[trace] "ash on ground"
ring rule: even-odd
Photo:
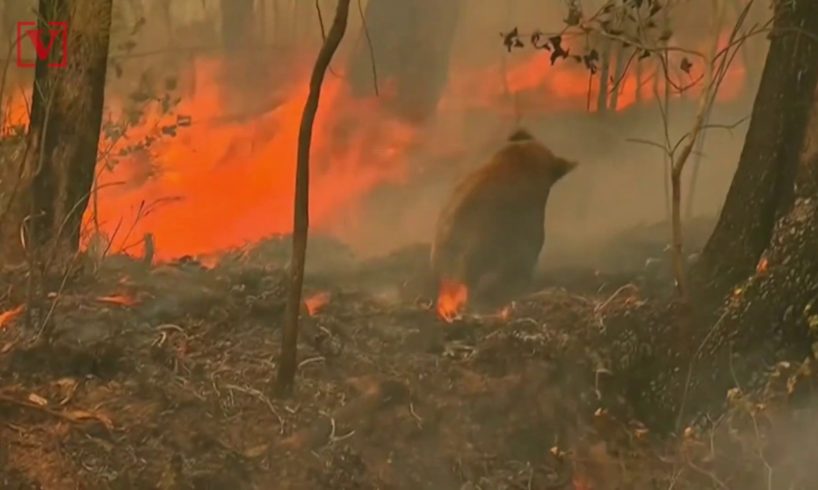
[[[306,283],[296,392],[291,398],[275,398],[273,388],[286,293],[289,241],[285,236],[225,256],[209,268],[189,259],[145,270],[140,262],[117,256],[79,272],[38,311],[27,315],[24,281],[10,274],[0,305],[0,419],[0,487],[12,489],[451,489],[818,489],[818,475],[809,461],[818,447],[814,366],[796,361],[775,367],[762,391],[729,393],[726,408],[705,427],[670,428],[657,414],[667,407],[652,406],[640,374],[658,356],[669,322],[661,291],[668,278],[652,269],[664,252],[651,246],[631,271],[588,267],[545,274],[540,290],[493,314],[468,315],[448,325],[433,314],[427,267],[428,247],[417,245],[377,259],[358,261],[349,250],[329,240],[313,239]],[[51,345],[31,344],[45,314],[55,326]]]

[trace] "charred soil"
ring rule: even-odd
[[[315,238],[311,242],[313,262],[307,276],[296,394],[290,399],[271,395],[286,294],[288,239],[281,238],[225,256],[211,268],[188,259],[144,270],[139,262],[114,256],[72,278],[67,288],[51,296],[43,309],[28,316],[19,272],[6,278],[0,318],[0,487],[12,489],[222,489],[707,489],[818,488],[818,475],[809,461],[816,451],[815,367],[799,358],[758,373],[766,379],[754,392],[730,391],[720,409],[703,425],[675,427],[679,385],[690,362],[677,348],[676,307],[644,290],[643,270],[609,276],[599,271],[576,271],[570,288],[559,287],[559,278],[551,278],[552,285],[491,315],[469,316],[447,325],[434,316],[427,277],[428,247],[418,246],[373,261],[359,262],[336,243]],[[31,339],[53,303],[54,339],[50,345],[32,346]]]

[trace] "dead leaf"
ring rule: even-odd
[[[64,415],[76,422],[87,420],[95,420],[99,422],[109,430],[113,430],[114,425],[111,419],[105,415],[100,413],[96,413],[80,410],[70,411],[64,412]]]
[[[48,405],[48,400],[34,393],[32,393],[28,395],[27,399],[32,403],[39,406],[44,407]]]
[[[244,451],[244,455],[246,458],[253,459],[263,456],[268,450],[269,446],[268,444],[263,444],[258,446],[252,447]]]
[[[76,379],[70,378],[62,378],[54,382],[63,394],[61,401],[59,402],[59,406],[64,406],[72,399],[78,388],[79,383]]]

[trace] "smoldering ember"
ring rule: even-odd
[[[0,489],[334,489],[813,490],[818,488],[818,253],[818,2],[779,0],[492,0],[220,0],[21,0],[2,3],[0,108]]]

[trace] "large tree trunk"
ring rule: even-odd
[[[367,5],[365,15],[367,33],[362,34],[351,60],[349,82],[354,93],[360,96],[375,95],[373,60],[380,90],[389,87],[385,94],[395,114],[413,121],[422,121],[434,113],[448,78],[449,59],[454,37],[462,6],[462,0],[414,0],[410,2],[403,0],[370,0]]]
[[[729,289],[726,305],[715,323],[705,322],[689,385],[684,392],[692,405],[722,400],[729,387],[751,387],[760,368],[786,358],[799,360],[808,355],[818,334],[814,326],[818,320],[818,214],[818,2],[799,2],[790,7],[782,1],[777,6],[776,26],[742,156],[721,217],[697,270],[699,277],[709,280],[707,291],[721,293]]]
[[[55,255],[44,258],[51,260],[72,255],[79,247],[82,218],[87,205],[94,177],[103,106],[108,54],[112,0],[39,0],[40,28],[48,21],[68,21],[67,67],[49,67],[61,53],[59,49],[53,49],[49,60],[37,59],[28,136],[29,149],[18,179],[9,183],[14,189],[9,211],[0,224],[1,235],[0,252],[4,263],[19,261],[24,255],[17,231],[23,222],[27,222],[26,249]]]
[[[777,2],[776,17],[771,44],[753,109],[752,116],[738,167],[730,188],[718,223],[693,272],[693,277],[701,292],[710,297],[720,297],[736,284],[752,274],[762,253],[769,245],[776,220],[788,212],[795,196],[793,182],[795,176],[818,75],[815,41],[805,34],[795,35],[792,31],[818,32],[818,2],[797,2],[793,8],[789,2]]]
[[[742,156],[720,221],[696,270],[700,292],[714,295],[710,299],[698,297],[695,328],[682,330],[678,324],[690,324],[690,310],[672,305],[668,311],[645,308],[606,318],[603,341],[612,370],[623,383],[636,412],[636,417],[656,429],[682,429],[694,418],[707,423],[698,417],[719,412],[731,387],[749,392],[765,381],[765,367],[783,360],[800,361],[810,354],[818,335],[818,253],[818,63],[818,2],[776,2],[776,23]]]

